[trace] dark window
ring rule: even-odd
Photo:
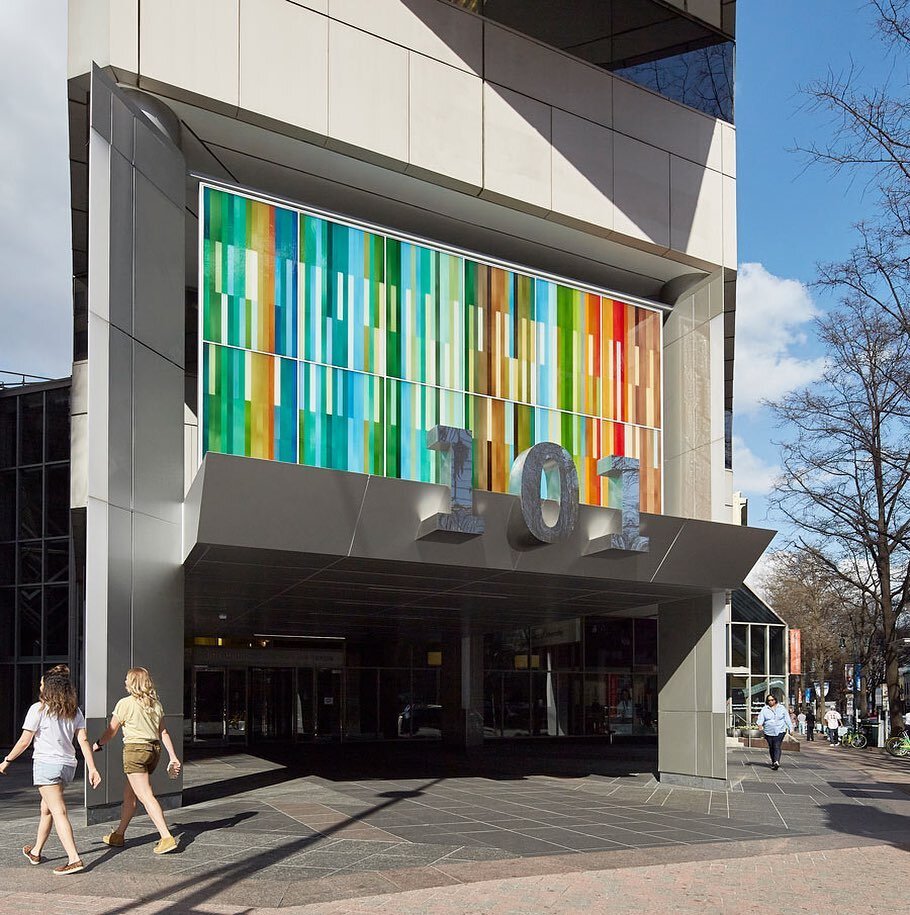
[[[742,668],[748,667],[747,650],[747,626],[740,624],[731,624],[731,655],[730,666]]]
[[[15,466],[16,462],[16,419],[17,399],[13,397],[0,398],[0,468]]]
[[[18,666],[19,696],[18,706],[16,714],[16,728],[20,728],[29,707],[38,700],[41,675],[41,666],[37,664],[23,664]]]
[[[0,471],[0,541],[14,539],[16,535],[16,470]]]
[[[19,584],[36,584],[42,582],[42,544],[40,541],[19,543]]]
[[[637,619],[634,623],[634,634],[635,638],[634,649],[635,656],[633,661],[637,665],[657,665],[657,620]]]
[[[17,727],[14,702],[14,666],[10,664],[0,664],[0,696],[4,697],[0,705],[0,746],[11,747],[19,737],[19,731]]]
[[[674,55],[614,69],[617,74],[637,84],[717,118],[733,122],[733,110],[734,46],[732,42],[721,42]]]
[[[559,0],[449,0],[459,5],[653,90],[665,96],[711,115],[733,121],[733,72],[734,58],[733,23],[723,16],[721,21],[707,22],[696,14],[688,15],[663,0]],[[714,0],[715,13],[722,13],[721,0]]]
[[[587,668],[632,667],[632,619],[612,619],[601,617],[585,617],[585,662]]]
[[[44,396],[42,392],[20,396],[20,440],[19,463],[23,465],[41,463],[43,459],[43,425],[44,413],[43,406]]]
[[[45,542],[44,576],[44,580],[48,582],[59,582],[69,580],[69,542],[66,538],[60,540],[50,540]]]
[[[46,468],[46,536],[67,536],[69,532],[69,494],[70,472],[69,464],[51,465]]]
[[[751,661],[751,673],[762,675],[766,673],[766,650],[765,639],[767,628],[766,626],[754,625],[749,628],[751,628],[750,639]]]
[[[769,629],[770,663],[770,674],[779,674],[785,673],[784,658],[784,627],[772,626]]]
[[[19,630],[19,657],[41,657],[41,623],[42,613],[41,602],[42,596],[40,587],[20,588],[18,592]]]
[[[19,539],[37,539],[42,537],[42,525],[43,505],[42,492],[43,472],[41,467],[19,471]]]
[[[0,657],[13,657],[15,653],[15,590],[11,588],[0,588]],[[0,702],[0,706],[5,705],[9,694],[0,692],[0,696],[4,700]]]
[[[0,543],[0,586],[15,584],[15,543]]]
[[[54,585],[44,588],[45,604],[45,655],[50,656],[64,656],[68,654],[69,642],[69,614],[68,599],[69,589],[67,585]]]
[[[69,460],[70,452],[70,434],[69,393],[68,389],[47,390],[46,397],[46,417],[45,460],[49,462],[54,461]]]

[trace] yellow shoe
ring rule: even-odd
[[[155,855],[162,855],[176,850],[179,844],[179,838],[170,835],[169,837],[160,839],[153,850]]]
[[[102,842],[111,847],[122,848],[125,844],[125,836],[113,830],[111,833],[102,837]]]

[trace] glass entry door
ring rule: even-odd
[[[226,738],[226,671],[222,668],[198,668],[194,669],[193,695],[194,699],[193,730],[193,739],[197,742],[223,742]]]
[[[292,668],[251,668],[250,673],[250,736],[252,741],[290,741],[293,735],[293,719],[294,701],[293,690],[294,672]]]
[[[315,674],[316,687],[315,691],[316,707],[316,721],[317,725],[316,736],[321,739],[340,739],[342,735],[342,671],[338,669],[316,669]]]

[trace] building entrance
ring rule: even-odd
[[[322,740],[337,740],[341,739],[344,704],[342,670],[337,668],[289,667],[216,667],[195,665],[192,670],[192,712],[187,733],[196,744],[236,744]]]

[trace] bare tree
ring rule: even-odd
[[[797,545],[873,615],[880,643],[890,703],[892,730],[900,726],[901,697],[898,670],[898,624],[910,601],[910,411],[907,379],[910,339],[901,322],[868,298],[850,291],[841,305],[818,322],[818,334],[827,354],[828,365],[820,380],[769,405],[789,435],[780,445],[783,471],[771,503],[798,530]]]

